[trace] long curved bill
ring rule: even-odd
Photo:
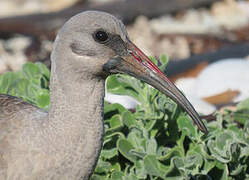
[[[112,72],[125,73],[126,73],[139,79],[149,84],[163,93],[172,99],[178,104],[183,107],[185,111],[189,114],[195,123],[199,128],[202,132],[207,133],[207,129],[198,114],[190,103],[187,99],[181,92],[160,70],[144,53],[131,42],[129,42],[128,45],[128,55],[126,55],[122,56],[122,60],[119,60],[119,62],[117,66],[113,69],[112,68]]]

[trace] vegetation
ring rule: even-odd
[[[238,104],[236,111],[225,110],[224,113],[216,113],[217,120],[207,123],[209,132],[206,136],[195,127],[187,114],[171,100],[146,84],[131,77],[124,75],[112,75],[107,80],[107,89],[110,93],[129,95],[138,100],[141,104],[137,106],[134,113],[126,109],[119,104],[109,104],[105,101],[104,116],[105,135],[104,140],[103,149],[94,174],[91,180],[138,180],[187,179],[228,180],[232,179],[239,180],[249,179],[249,98]],[[26,63],[20,72],[9,72],[0,76],[0,93],[4,93],[20,97],[24,100],[36,105],[47,110],[49,106],[49,78],[50,74],[46,66],[40,63]],[[161,67],[166,65],[167,59],[162,57],[163,62]]]

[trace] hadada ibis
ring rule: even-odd
[[[35,106],[25,102],[15,97],[1,94],[0,97],[0,180],[87,180],[92,174],[99,156],[102,145],[103,137],[103,107],[104,87],[105,80],[110,74],[123,73],[133,76],[151,85],[172,99],[185,109],[203,133],[208,131],[195,110],[186,98],[151,61],[149,58],[130,41],[125,28],[122,22],[113,16],[107,13],[95,11],[87,11],[74,16],[66,22],[57,35],[51,57],[52,64],[50,85],[51,95],[51,103],[49,111],[47,112]]]

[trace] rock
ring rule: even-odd
[[[221,60],[217,62],[210,65],[201,72],[198,77],[196,83],[196,95],[201,98],[211,96],[222,93],[228,90],[235,90],[240,92],[240,94],[234,100],[234,102],[240,101],[245,99],[249,97],[249,61],[242,59],[224,59],[226,60]]]
[[[130,109],[135,109],[138,104],[140,104],[137,100],[129,96],[125,95],[119,95],[108,93],[106,93],[105,96],[105,100],[110,103],[118,103],[125,107],[125,108]]]
[[[246,26],[249,21],[249,2],[237,2],[233,0],[227,0],[215,3],[214,4],[210,11],[202,9],[192,10],[187,10],[185,14],[179,18],[177,18],[171,15],[163,16],[160,18],[155,19],[150,21],[151,29],[155,32],[159,34],[218,34],[222,34],[226,30],[231,30]]]
[[[18,36],[5,41],[1,40],[0,41],[0,62],[1,64],[0,73],[3,73],[8,70],[13,70],[15,71],[21,69],[22,65],[27,61],[27,58],[25,54],[24,55],[24,51],[31,43],[31,39],[27,37],[23,36]]]
[[[47,12],[56,11],[67,7],[74,4],[75,3],[80,0],[77,0],[32,0],[1,0],[0,3],[0,17],[12,16],[28,14],[42,12]]]
[[[182,79],[178,79],[175,83],[176,85],[184,94],[194,107],[198,113],[200,113],[206,115],[213,113],[216,109],[215,106],[207,102],[206,102],[200,98],[201,97],[196,96],[196,91],[195,87],[197,79],[195,78],[180,78]]]
[[[208,115],[211,111],[214,111],[214,106],[204,101],[209,99],[220,98],[217,102],[223,102],[225,98],[231,100],[232,102],[236,102],[241,101],[249,97],[249,61],[245,59],[224,59],[209,65],[201,71],[197,78],[181,78],[176,81],[176,86],[181,90],[182,90],[191,103],[193,104],[197,111]]]

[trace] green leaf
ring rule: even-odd
[[[157,152],[157,143],[155,139],[153,138],[152,138],[146,141],[146,153],[151,155],[155,155]]]
[[[174,157],[173,159],[173,163],[176,168],[180,170],[181,168],[183,171],[184,166],[184,162],[183,158],[178,157]]]
[[[7,93],[8,93],[11,86],[18,78],[15,74],[10,72],[8,72],[4,73],[4,74],[0,76],[0,93],[6,94]]]
[[[219,161],[223,163],[229,163],[231,159],[227,156],[228,154],[228,147],[224,147],[223,151],[222,151],[218,148],[216,143],[214,142],[216,141],[209,141],[207,145],[209,148],[213,157],[217,159]]]
[[[147,175],[147,172],[144,165],[144,161],[143,160],[139,160],[135,162],[136,174],[137,177],[141,179],[146,179]]]
[[[122,119],[121,115],[117,114],[113,116],[112,117],[110,120],[110,128],[114,129],[115,127],[115,129],[118,128],[122,127],[123,125]]]
[[[178,157],[173,157],[170,162],[170,166],[166,175],[166,179],[182,179],[181,175],[182,177],[182,175],[180,171],[180,170],[183,171],[184,169],[183,170],[184,166],[184,162],[182,158]]]
[[[111,149],[102,149],[101,154],[102,157],[106,159],[110,159],[113,158],[113,157],[118,155],[118,151],[117,148],[113,148]]]
[[[217,135],[216,143],[216,147],[220,149],[220,150],[224,150],[224,147],[226,147],[226,144],[229,143],[228,141],[232,140],[233,136],[232,138],[232,134],[226,133],[221,133],[218,137]]]
[[[136,119],[134,117],[131,113],[130,111],[126,111],[122,113],[122,117],[124,125],[125,125],[129,128],[135,127],[137,123],[136,124]]]
[[[20,79],[17,81],[13,82],[12,86],[10,88],[8,93],[15,96],[20,97],[25,100],[33,104],[35,104],[35,89],[27,79]]]
[[[42,108],[43,109],[48,110],[50,103],[50,95],[48,90],[46,89],[41,89],[36,95],[37,102],[38,106]]]
[[[176,146],[172,148],[163,156],[159,158],[161,159],[158,160],[162,161],[169,160],[173,158],[174,157],[184,157],[184,149],[181,148],[183,147],[177,146]]]
[[[25,63],[22,68],[23,73],[26,78],[31,80],[34,79],[40,79],[42,75],[41,70],[40,72],[39,66],[38,68],[35,64],[31,63],[27,62],[29,63]]]
[[[96,173],[106,173],[110,171],[112,167],[111,163],[103,161],[100,159],[97,164],[97,166],[95,170]]]
[[[89,179],[94,180],[111,180],[109,178],[104,175],[101,175],[93,174],[91,178]]]
[[[236,110],[238,111],[247,109],[248,111],[249,109],[249,98],[245,99],[246,100],[239,102],[241,103],[238,103],[236,107],[238,108]]]
[[[167,55],[166,54],[162,54],[160,57],[160,61],[161,63],[160,68],[162,71],[166,71],[165,70],[169,60]]]
[[[145,148],[143,148],[142,143],[142,142],[144,139],[142,135],[142,132],[137,130],[132,130],[128,135],[127,139],[132,145],[135,149],[143,149],[145,152]]]
[[[201,173],[206,174],[208,174],[210,171],[211,170],[216,166],[216,161],[212,160],[205,159],[203,171],[202,169]]]
[[[125,176],[123,172],[119,171],[114,171],[112,174],[112,175],[111,179],[114,180],[122,180],[124,176]]]
[[[180,115],[182,116],[178,117],[177,121],[178,127],[182,130],[184,134],[192,138],[195,138],[196,136],[196,132],[197,134],[196,130],[193,125],[189,118],[185,115]]]
[[[247,98],[247,99],[241,102],[236,106],[237,108],[235,112],[233,112],[233,116],[235,120],[244,125],[246,122],[247,121],[249,120],[249,98]]]
[[[105,102],[104,115],[105,113],[105,119],[107,119],[111,117],[116,114],[121,114],[122,112],[127,111],[123,106],[117,103],[111,104],[109,104]]]
[[[133,80],[132,77],[127,78],[127,75],[111,75],[113,76],[109,76],[106,81],[106,87],[108,92],[116,94],[126,95],[131,96],[139,100],[138,96],[139,92],[133,85],[132,87],[132,82],[134,85],[139,83],[138,80]],[[135,86],[138,87],[138,86],[139,85]]]
[[[137,157],[131,153],[131,150],[135,149],[134,148],[130,142],[128,140],[124,139],[119,139],[117,142],[117,147],[120,153],[126,158],[132,162],[135,162],[137,159]]]
[[[240,110],[233,113],[233,116],[235,120],[236,121],[244,125],[246,122],[247,121],[249,120],[249,109],[243,109],[245,110]]]
[[[48,80],[50,77],[50,72],[46,65],[42,63],[38,62],[35,64],[39,69],[40,71]]]
[[[188,153],[184,160],[184,162],[185,168],[186,168],[192,171],[193,174],[194,171],[194,169],[197,174],[198,174],[199,167],[200,169],[203,163],[203,160],[200,154],[194,153]]]
[[[135,175],[131,174],[123,178],[123,180],[138,180],[138,179]]]
[[[107,122],[105,123],[109,122],[109,126],[111,126],[107,128],[106,126],[105,131],[106,136],[111,136],[118,132],[120,134],[118,131],[123,127],[123,124],[121,115],[117,114],[113,115],[109,121],[105,121]]]
[[[157,160],[155,155],[148,155],[144,157],[144,163],[145,169],[149,175],[156,176],[163,178],[164,177],[164,173],[160,170],[159,166],[160,162]]]
[[[231,178],[228,178],[229,172],[227,165],[228,164],[219,163],[218,162],[216,167],[221,170],[223,171],[222,175],[220,179],[221,180],[227,180]]]

